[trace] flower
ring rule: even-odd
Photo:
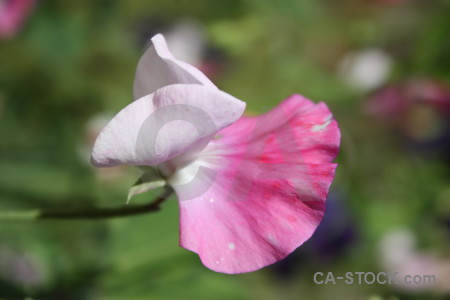
[[[202,64],[207,44],[204,29],[200,23],[190,19],[186,19],[178,22],[165,34],[166,39],[172,54],[179,59],[188,63],[196,67],[200,68]]]
[[[4,283],[25,287],[29,289],[32,288],[36,288],[46,283],[47,278],[45,270],[41,265],[39,261],[29,253],[24,253],[17,251],[15,251],[6,245],[2,244],[0,246],[0,263],[2,267],[0,270],[0,278]]]
[[[391,70],[392,60],[390,56],[380,49],[374,48],[370,48],[368,49],[352,52],[346,55],[341,62],[339,66],[339,75],[346,84],[353,88],[364,92],[372,90],[378,87],[385,82]]]
[[[376,91],[370,95],[364,105],[365,111],[391,127],[407,141],[414,150],[429,152],[434,155],[437,153],[443,153],[447,158],[450,147],[450,87],[436,79],[430,78],[409,78],[396,83],[385,86]]]
[[[302,247],[302,251],[298,253],[294,253],[287,258],[273,265],[269,268],[278,278],[287,281],[294,279],[296,280],[298,274],[297,270],[298,266],[309,268],[312,266],[316,268],[330,267],[340,262],[351,250],[359,241],[359,229],[356,225],[355,218],[347,207],[347,200],[344,193],[337,191],[340,189],[335,186],[333,190],[328,194],[326,211],[324,216],[314,234],[309,240],[307,244]]]
[[[447,117],[450,113],[450,87],[439,81],[431,78],[410,78],[397,83],[385,86],[372,94],[368,100],[367,107],[367,111],[372,114],[381,118],[386,118],[386,122],[392,119],[405,119],[414,110],[414,106],[427,106],[440,115]]]
[[[316,104],[299,95],[294,95],[285,100],[274,110],[257,117],[242,117],[245,103],[220,90],[196,68],[174,58],[169,51],[162,35],[156,35],[151,39],[152,45],[144,54],[138,64],[134,86],[134,101],[115,116],[98,136],[92,154],[92,163],[99,168],[124,164],[151,167],[157,170],[174,190],[179,200],[180,218],[180,246],[197,253],[205,266],[215,271],[226,273],[238,273],[254,271],[284,258],[309,239],[321,221],[325,208],[325,201],[337,164],[331,163],[339,149],[340,133],[336,122],[325,104]]]
[[[98,114],[89,119],[85,126],[84,134],[78,146],[79,157],[83,163],[89,164],[90,160],[91,152],[93,146],[98,135],[110,120],[111,116],[103,114]],[[112,184],[116,185],[118,181],[123,180],[126,174],[126,170],[124,166],[118,166],[105,169],[107,168],[102,168],[96,169],[95,175],[98,180],[103,183]]]
[[[391,274],[396,274],[399,276],[393,276],[396,281],[395,288],[410,294],[427,291],[431,291],[437,294],[450,294],[450,288],[446,280],[450,274],[450,259],[447,257],[440,257],[434,253],[419,250],[417,244],[417,237],[410,229],[404,228],[395,228],[385,234],[381,239],[379,243],[379,259],[382,268]],[[416,276],[429,276],[429,282],[416,283],[414,280]],[[409,279],[404,276],[411,276]]]
[[[8,38],[14,36],[20,28],[27,17],[34,5],[35,0],[0,0],[0,40]]]

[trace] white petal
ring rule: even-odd
[[[245,108],[245,103],[221,91],[196,84],[176,84],[159,89],[154,93],[134,101],[115,116],[101,132],[95,143],[92,155],[92,163],[96,166],[111,166],[127,164],[136,165],[156,165],[195,148],[204,148],[211,135],[233,123],[241,116]]]
[[[138,64],[134,83],[133,92],[135,100],[141,98],[154,92],[158,89],[165,86],[173,84],[184,83],[188,84],[190,83],[203,85],[216,89],[216,87],[201,71],[189,64],[176,59],[171,53],[163,36],[160,33],[151,39],[152,45],[146,51],[141,58]]]

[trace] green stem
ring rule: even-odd
[[[10,211],[0,212],[0,221],[23,221],[48,220],[61,220],[104,219],[118,217],[132,216],[157,211],[160,209],[160,204],[166,200],[174,192],[170,187],[166,186],[164,192],[152,202],[147,204],[131,206],[127,206],[116,208],[88,208],[75,210],[61,211],[56,211],[37,209],[22,211]]]

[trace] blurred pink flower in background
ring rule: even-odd
[[[439,114],[446,115],[450,115],[450,88],[437,80],[426,78],[413,78],[402,82],[384,87],[376,92],[371,96],[367,105],[368,112],[381,117],[402,118],[417,105],[424,105],[428,106]]]
[[[163,36],[157,35],[151,39],[152,45],[144,54],[138,64],[134,86],[134,101],[115,116],[98,136],[92,154],[92,163],[99,167],[134,165],[157,170],[161,176],[175,191],[179,199],[180,217],[180,245],[198,254],[204,265],[213,270],[225,273],[238,273],[254,271],[284,258],[311,237],[323,217],[327,195],[337,164],[332,163],[339,151],[340,133],[337,123],[325,103],[316,104],[300,95],[292,95],[270,112],[256,117],[242,117],[245,107],[245,103],[218,89],[206,76],[193,66],[175,58],[169,50]]]
[[[27,17],[28,17],[35,4],[35,0],[0,0],[0,39],[6,39],[11,37],[15,35],[19,31]]]
[[[446,134],[450,112],[450,87],[436,80],[428,78],[415,78],[402,81],[402,82],[386,86],[373,93],[365,104],[365,108],[367,112],[383,121],[396,127],[401,133],[410,138],[417,140],[429,140],[434,139]]]

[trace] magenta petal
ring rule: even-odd
[[[127,106],[112,119],[102,131],[96,140],[92,154],[92,163],[96,166],[113,166],[126,164],[131,165],[155,165],[168,160],[178,155],[199,147],[209,140],[210,136],[239,119],[245,108],[245,103],[221,91],[196,84],[175,84],[159,89],[154,93],[139,99]]]
[[[323,103],[315,104],[301,95],[292,95],[273,110],[260,116],[254,117],[245,117],[219,133],[223,138],[221,142],[233,148],[237,147],[248,155],[260,154],[259,160],[277,162],[314,163],[327,163],[333,161],[339,152],[340,134],[338,126],[327,106]]]
[[[336,164],[330,163],[337,155],[340,137],[339,128],[325,104],[315,104],[300,96],[294,95],[285,101],[272,111],[259,117],[243,118],[218,133],[218,138],[212,141],[204,151],[203,159],[211,169],[216,171],[215,178],[207,192],[189,201],[184,190],[174,186],[180,201],[180,245],[199,254],[201,260],[209,269],[225,273],[238,273],[254,271],[284,258],[302,244],[309,239],[319,224],[325,211],[325,200],[334,175]],[[211,158],[215,152],[217,157]]]
[[[160,33],[151,39],[152,45],[148,48],[139,61],[136,72],[133,90],[135,100],[150,94],[162,87],[173,84],[178,84],[182,83],[189,84],[199,84],[207,86],[211,88],[216,88],[214,84],[199,70],[193,66],[185,62],[176,59],[171,53],[163,36]]]
[[[0,1],[0,39],[7,38],[15,35],[22,25],[22,24],[26,19],[31,11],[35,3],[35,0],[10,0],[8,1]]]

